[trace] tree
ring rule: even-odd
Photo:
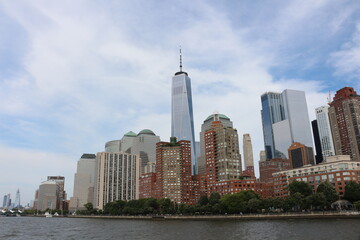
[[[309,184],[305,182],[301,181],[294,181],[290,183],[288,187],[290,194],[290,196],[294,195],[295,193],[299,193],[305,197],[306,197],[312,194],[312,190]]]
[[[316,193],[320,193],[324,194],[324,196],[326,200],[326,206],[329,207],[331,206],[331,204],[339,199],[339,196],[335,189],[335,187],[330,183],[326,181],[323,181],[317,188]]]
[[[306,208],[311,210],[315,208],[316,209],[318,209],[323,210],[327,205],[327,200],[325,195],[323,194],[325,193],[316,193],[311,195],[310,195],[305,198],[305,202]]]
[[[89,202],[85,204],[84,203],[84,207],[85,207],[88,212],[89,210],[89,212],[93,210],[93,204]]]
[[[217,192],[212,192],[209,198],[209,202],[211,206],[212,204],[212,206],[219,203],[221,198],[220,194]]]
[[[360,200],[360,185],[357,183],[353,181],[351,181],[346,184],[345,189],[344,199],[345,199],[351,202],[355,202]]]
[[[208,204],[209,202],[209,200],[207,196],[205,195],[203,195],[203,197],[202,195],[198,201],[198,203],[200,206],[204,206]]]

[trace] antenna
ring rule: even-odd
[[[179,46],[180,50],[180,72],[182,72],[182,58],[181,45]]]

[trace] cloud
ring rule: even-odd
[[[103,150],[106,141],[120,138],[130,130],[137,132],[149,127],[166,142],[170,136],[170,99],[171,78],[178,69],[178,44],[183,46],[184,70],[188,72],[192,80],[195,127],[197,140],[203,120],[216,110],[230,117],[238,131],[241,141],[243,133],[251,133],[255,160],[263,146],[260,112],[260,95],[267,91],[282,91],[286,88],[306,91],[308,101],[310,117],[314,116],[313,108],[326,103],[325,87],[330,80],[307,75],[309,71],[319,68],[323,71],[327,56],[353,31],[350,23],[358,6],[348,1],[342,4],[329,1],[294,1],[287,3],[277,1],[267,4],[236,2],[228,4],[204,1],[160,3],[153,1],[116,1],[105,4],[101,1],[72,1],[52,2],[51,1],[1,2],[0,9],[10,26],[17,26],[15,35],[8,35],[8,42],[21,36],[21,41],[14,41],[14,49],[21,49],[20,57],[16,58],[17,64],[5,66],[17,74],[0,75],[0,108],[1,152],[11,152],[1,159],[12,158],[12,164],[28,166],[22,159],[31,158],[38,169],[29,176],[24,174],[19,177],[18,185],[32,177],[32,186],[38,186],[40,178],[51,174],[73,176],[77,159],[84,152],[95,153]],[[357,73],[357,63],[358,33],[354,33],[353,40],[333,55],[331,63],[339,74]],[[47,166],[46,160],[62,166],[57,173]],[[22,155],[21,159],[10,157],[17,152]],[[67,189],[72,183],[67,180]],[[273,68],[280,73],[274,74]],[[33,192],[27,198],[33,197]]]

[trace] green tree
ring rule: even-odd
[[[84,207],[85,207],[88,212],[89,210],[89,212],[93,210],[93,204],[89,202],[85,204],[84,203]]]
[[[315,209],[322,210],[327,206],[327,200],[325,195],[323,194],[325,193],[316,193],[311,195],[310,195],[305,198],[305,206],[306,208],[311,210]]]
[[[262,201],[260,199],[256,198],[253,198],[249,200],[247,204],[248,204],[248,208],[251,213],[253,213],[260,212],[262,208]]]
[[[198,201],[198,203],[200,206],[204,206],[208,204],[209,202],[209,200],[207,196],[205,195],[203,195],[203,197],[202,195]]]
[[[294,195],[295,193],[299,193],[305,197],[306,197],[312,194],[312,190],[309,184],[305,182],[301,181],[294,181],[290,183],[288,187],[290,194],[290,196]]]
[[[212,192],[209,198],[209,204],[213,206],[214,205],[219,203],[221,198],[220,194],[217,192]]]
[[[316,193],[320,193],[324,194],[324,196],[326,200],[326,206],[329,207],[331,206],[331,204],[339,199],[339,196],[335,189],[335,187],[330,183],[326,181],[323,181],[317,188]]]
[[[344,199],[345,199],[351,202],[355,202],[360,200],[360,184],[357,183],[353,181],[351,181],[346,184],[345,189]]]

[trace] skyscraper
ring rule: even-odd
[[[20,202],[20,193],[19,188],[16,193],[16,196],[14,206],[16,208],[20,208],[21,207]]]
[[[321,144],[318,127],[317,120],[315,120],[311,121],[311,122],[313,133],[314,142],[315,144],[316,154],[315,156],[316,164],[323,162],[323,156],[322,151]]]
[[[206,176],[208,188],[208,195],[217,190],[216,189],[216,185],[220,182],[230,180],[238,180],[242,175],[242,171],[241,156],[239,151],[239,147],[237,130],[231,127],[226,127],[220,122],[218,114],[214,114],[214,118],[212,124],[212,128],[206,131],[204,135],[205,145],[206,167]]]
[[[312,147],[304,146],[306,145],[296,142],[294,142],[289,148],[288,150],[289,154],[290,165],[292,169],[294,168],[298,168],[307,165],[314,165],[314,158],[313,151]]]
[[[182,60],[181,49],[180,52],[180,71],[175,73],[175,75],[172,79],[172,91],[171,128],[171,136],[176,137],[179,141],[183,140],[190,141],[191,147],[191,152],[192,174],[195,174],[197,170],[197,165],[195,141],[194,129],[193,110],[192,102],[191,85],[191,79],[189,78],[187,73],[182,71]]]
[[[261,96],[262,106],[261,115],[262,113],[262,122],[263,126],[264,142],[267,159],[276,158],[278,157],[283,158],[288,158],[288,147],[294,142],[299,142],[311,147],[313,146],[310,125],[306,101],[305,94],[303,91],[285,89],[281,94],[269,92],[264,94]]]
[[[205,174],[206,170],[205,151],[205,146],[204,135],[206,131],[211,129],[212,127],[212,123],[214,119],[214,114],[212,114],[207,117],[204,121],[201,127],[200,138],[200,154],[198,158],[198,174]],[[225,128],[226,127],[233,127],[233,124],[230,118],[223,114],[216,113],[218,116],[219,120]]]
[[[333,141],[336,155],[350,155],[352,161],[360,161],[360,97],[354,89],[350,87],[344,87],[336,92],[332,102],[330,103],[329,114],[330,123],[333,136]]]
[[[254,167],[253,152],[251,140],[250,134],[246,133],[247,134],[243,134],[243,151],[245,170],[254,171]]]
[[[322,155],[325,161],[326,161],[327,157],[335,155],[335,151],[333,141],[329,117],[329,106],[322,106],[315,109],[316,114],[317,124],[319,135],[321,147]]]
[[[73,196],[70,200],[70,211],[81,210],[85,209],[84,204],[88,203],[92,203],[94,206],[94,194],[95,178],[96,154],[83,154],[77,163],[77,171],[74,177],[74,183]]]

